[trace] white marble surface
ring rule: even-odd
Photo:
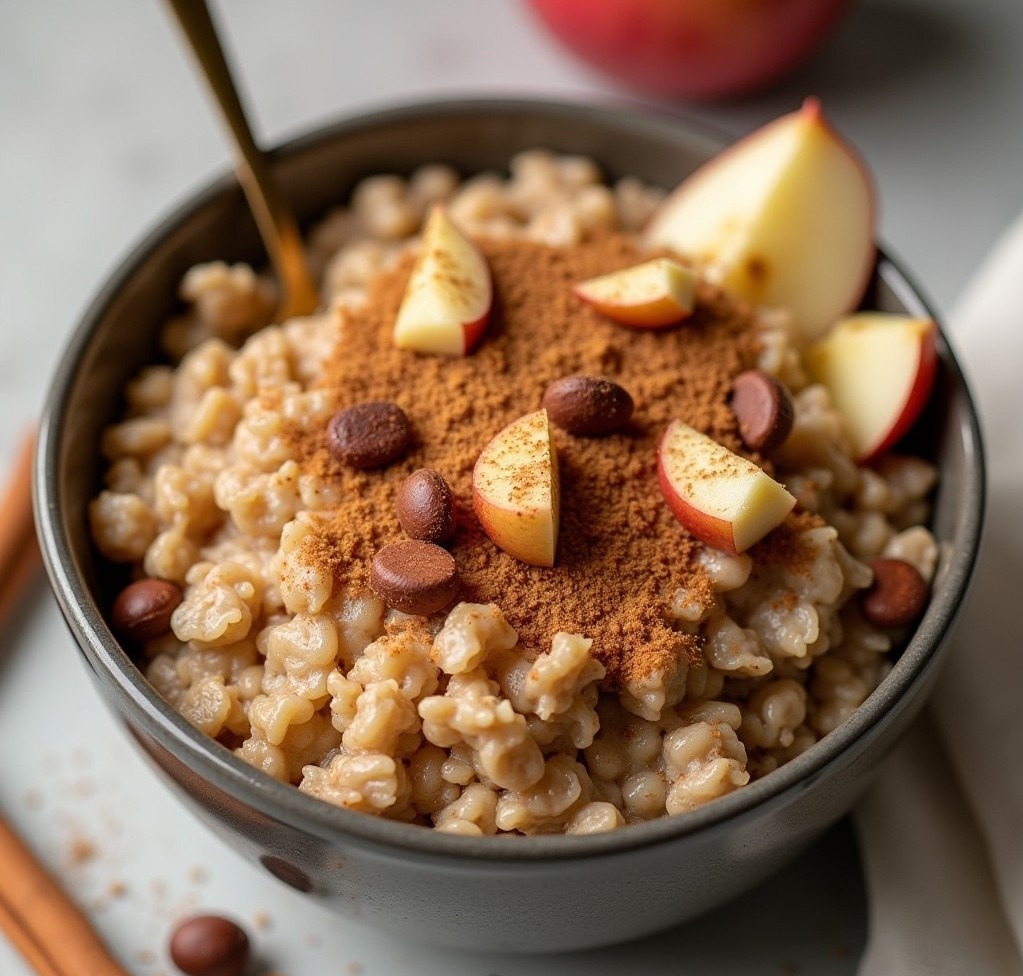
[[[507,974],[648,972],[741,974],[852,973],[865,935],[862,884],[849,828],[841,827],[786,872],[740,901],[678,930],[622,948],[547,960],[466,955],[404,943],[334,918],[243,863],[176,806],[99,704],[50,599],[40,586],[4,639],[0,668],[0,806],[83,903],[132,974],[171,972],[161,947],[172,918],[194,907],[231,911],[253,930],[262,962],[251,970],[311,976],[327,973]],[[228,150],[160,3],[139,1],[0,0],[0,295],[5,343],[0,350],[0,458],[7,457],[38,409],[64,338],[102,278],[155,218],[229,163]],[[1023,6],[1003,0],[876,0],[861,3],[816,60],[778,88],[743,102],[686,109],[739,133],[795,105],[808,93],[820,94],[829,113],[871,160],[882,195],[882,232],[941,307],[948,307],[996,237],[1023,205],[1023,117],[1017,94],[1023,90]],[[617,91],[558,51],[513,0],[408,0],[342,4],[328,0],[222,0],[216,5],[247,87],[258,131],[268,143],[328,118],[409,97],[495,92],[595,97]],[[23,976],[28,970],[0,938],[0,973]],[[731,934],[739,923],[752,929],[742,940]]]

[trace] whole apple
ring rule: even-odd
[[[709,99],[747,92],[772,81],[796,65],[820,44],[851,0],[527,0],[553,34],[575,54],[620,81],[652,94]]]

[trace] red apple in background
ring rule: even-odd
[[[619,81],[652,94],[711,99],[749,91],[772,81],[797,64],[819,45],[847,6],[850,0],[527,0],[553,34],[575,54]]]

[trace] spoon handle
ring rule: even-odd
[[[232,136],[237,155],[237,170],[239,179],[279,280],[283,294],[278,316],[281,321],[293,315],[312,313],[319,304],[317,290],[309,272],[303,245],[294,214],[270,173],[265,156],[256,144],[205,0],[166,0],[180,25]]]

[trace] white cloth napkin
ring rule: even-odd
[[[952,338],[978,404],[987,450],[989,489],[986,528],[976,577],[928,717],[915,728],[886,764],[877,782],[856,810],[856,818],[869,894],[869,934],[859,976],[1023,976],[1023,214],[998,245],[950,316]]]

